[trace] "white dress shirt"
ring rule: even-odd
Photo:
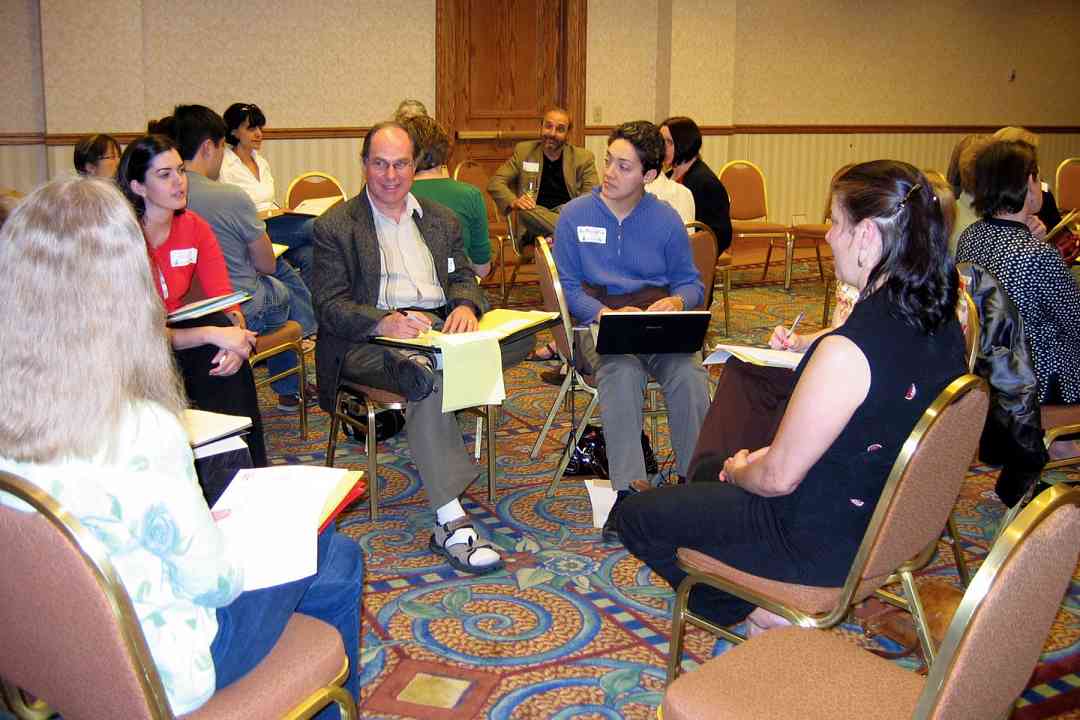
[[[267,160],[256,151],[251,151],[259,171],[259,178],[255,176],[232,148],[227,146],[220,171],[219,181],[239,186],[248,194],[260,212],[276,208],[274,180]]]
[[[695,204],[692,192],[685,186],[670,179],[661,172],[655,180],[645,186],[646,191],[653,194],[673,207],[679,214],[684,224],[695,220]]]
[[[371,205],[379,244],[380,260],[380,282],[377,307],[387,310],[410,307],[423,308],[437,308],[446,304],[446,297],[442,287],[439,283],[433,258],[414,221],[414,212],[422,218],[423,210],[416,198],[410,193],[406,196],[406,207],[398,221],[382,213],[372,201],[369,192],[368,201]]]

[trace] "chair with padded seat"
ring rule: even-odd
[[[26,716],[49,717],[40,702],[28,711],[24,690],[68,718],[110,718],[171,720],[174,716],[129,596],[109,558],[106,547],[81,523],[39,487],[13,474],[0,471],[0,490],[31,506],[29,513],[0,503],[0,543],[4,548],[5,567],[0,580],[0,673],[15,709]],[[210,720],[217,718],[309,717],[331,701],[337,704],[344,719],[356,718],[355,700],[341,687],[348,674],[348,661],[340,635],[334,627],[309,616],[294,614],[271,652],[249,674],[215,694],[202,707],[183,717]]]
[[[747,720],[765,717],[914,719],[921,720],[959,720],[1009,717],[1014,702],[1027,685],[1075,569],[1080,541],[1080,490],[1055,487],[1044,492],[1016,518],[994,544],[961,601],[945,635],[938,657],[925,678],[863,649],[837,633],[824,633],[801,628],[784,628],[769,631],[727,651],[669,684],[659,714],[666,720]]]
[[[308,429],[308,413],[306,392],[307,378],[306,360],[302,344],[302,329],[299,322],[289,320],[279,328],[258,335],[254,352],[249,357],[249,363],[253,365],[284,352],[293,352],[298,361],[295,366],[282,372],[272,375],[268,372],[266,377],[256,381],[256,387],[262,387],[295,374],[299,375],[298,391],[300,402],[300,418],[301,436],[306,437]]]
[[[286,193],[286,208],[296,208],[303,200],[340,196],[342,200],[348,199],[343,187],[337,179],[331,175],[320,171],[309,171],[299,175],[291,181]]]
[[[504,216],[507,229],[507,238],[514,253],[513,268],[509,281],[504,283],[502,291],[502,305],[506,306],[519,272],[523,265],[536,263],[536,246],[541,242],[541,238],[537,237],[531,242],[526,242],[523,233],[520,237],[515,229],[519,221],[516,209],[510,209]],[[503,276],[505,277],[506,258],[503,254]]]
[[[786,225],[769,221],[766,184],[763,172],[756,164],[745,160],[732,160],[721,167],[719,178],[727,191],[730,203],[730,216],[732,223],[732,244],[743,238],[767,238],[768,244],[762,279],[766,277],[775,241],[783,241],[785,250],[785,264],[784,289],[790,289],[793,256],[792,235]]]
[[[679,672],[686,622],[738,644],[744,638],[693,613],[686,606],[692,588],[700,583],[733,594],[801,626],[811,628],[830,628],[845,619],[851,606],[875,593],[889,603],[911,610],[926,657],[933,658],[933,649],[912,573],[928,562],[955,502],[979,440],[987,412],[989,395],[984,381],[968,373],[951,382],[928,407],[907,438],[889,474],[843,587],[820,587],[781,582],[747,574],[701,552],[687,548],[677,549],[678,564],[688,575],[679,585],[673,610],[667,681],[673,680]],[[880,589],[898,573],[906,598]]]
[[[711,310],[717,274],[721,277],[721,290],[723,298],[724,326],[724,336],[730,335],[730,307],[729,298],[732,256],[730,250],[718,255],[717,243],[715,235],[709,226],[699,221],[691,221],[684,225],[690,234],[689,238],[695,265],[705,287],[705,298],[702,309]]]
[[[369,481],[368,486],[370,520],[378,519],[379,497],[377,438],[375,431],[369,432],[367,428],[375,428],[375,414],[383,410],[405,410],[407,402],[405,397],[394,392],[341,379],[336,389],[326,453],[326,467],[334,467],[339,430],[342,422],[364,436]],[[478,414],[485,423],[488,449],[487,457],[488,497],[492,503],[496,500],[497,457],[496,450],[496,428],[499,406],[492,405],[466,409],[466,411]],[[356,418],[364,418],[366,422],[361,422]]]
[[[495,257],[500,267],[500,291],[501,295],[506,295],[506,270],[504,260],[506,244],[510,239],[509,230],[504,219],[502,219],[491,197],[486,190],[489,178],[482,165],[476,161],[469,158],[457,163],[452,176],[455,181],[464,182],[473,186],[479,190],[484,201],[486,215],[488,223],[489,240],[495,253]]]
[[[1062,161],[1057,168],[1055,179],[1055,200],[1060,211],[1066,217],[1070,212],[1080,211],[1080,157],[1070,157]]]

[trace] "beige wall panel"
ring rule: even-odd
[[[48,133],[85,133],[99,131],[131,131],[145,128],[143,73],[143,28],[141,4],[138,0],[43,0],[41,4],[41,29],[43,56],[46,128]]]
[[[1037,0],[1022,7],[1004,0],[990,0],[976,4],[955,0],[931,3],[865,3],[853,0],[743,0],[736,8],[735,124],[997,124],[1009,121],[1033,124],[1073,124],[1080,113],[1080,96],[1068,89],[1080,86],[1080,45],[1074,40],[1080,25],[1080,4],[1070,0]]]
[[[369,125],[390,116],[403,97],[415,97],[434,108],[435,0],[330,0],[316,5],[278,0],[250,0],[240,5],[197,0],[185,4],[181,13],[172,0],[144,0],[146,39],[147,112],[154,115],[167,114],[177,102],[198,102],[221,112],[234,101],[259,103],[272,127],[347,126]]]
[[[0,187],[7,188],[13,188],[27,194],[47,178],[44,146],[40,145],[10,146],[0,146]]]
[[[673,0],[671,24],[671,73],[670,114],[692,116],[700,125],[729,125],[733,123],[733,78],[736,60],[736,0]]]
[[[586,90],[586,124],[617,124],[634,119],[652,119],[656,106],[658,27],[658,0],[588,0]]]
[[[38,15],[39,7],[37,0],[6,0],[0,4],[0,45],[3,49],[5,70],[0,76],[0,132],[42,132],[44,127],[41,52]]]

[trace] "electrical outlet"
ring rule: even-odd
[[[594,123],[598,123],[602,122],[602,110],[601,106],[597,105],[593,107],[593,115],[592,119]]]

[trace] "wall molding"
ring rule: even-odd
[[[699,127],[704,136],[718,136],[772,134],[943,134],[990,133],[1001,127],[994,125],[748,125],[705,125]],[[263,132],[266,139],[306,140],[311,139],[362,139],[371,128],[366,126],[343,127],[268,128]],[[74,146],[86,133],[0,132],[0,146],[40,145],[53,146]],[[1026,125],[1028,129],[1039,134],[1080,134],[1080,126],[1052,126]],[[616,125],[589,125],[584,127],[584,136],[607,136]],[[112,135],[125,145],[143,133],[138,132],[113,132]]]

